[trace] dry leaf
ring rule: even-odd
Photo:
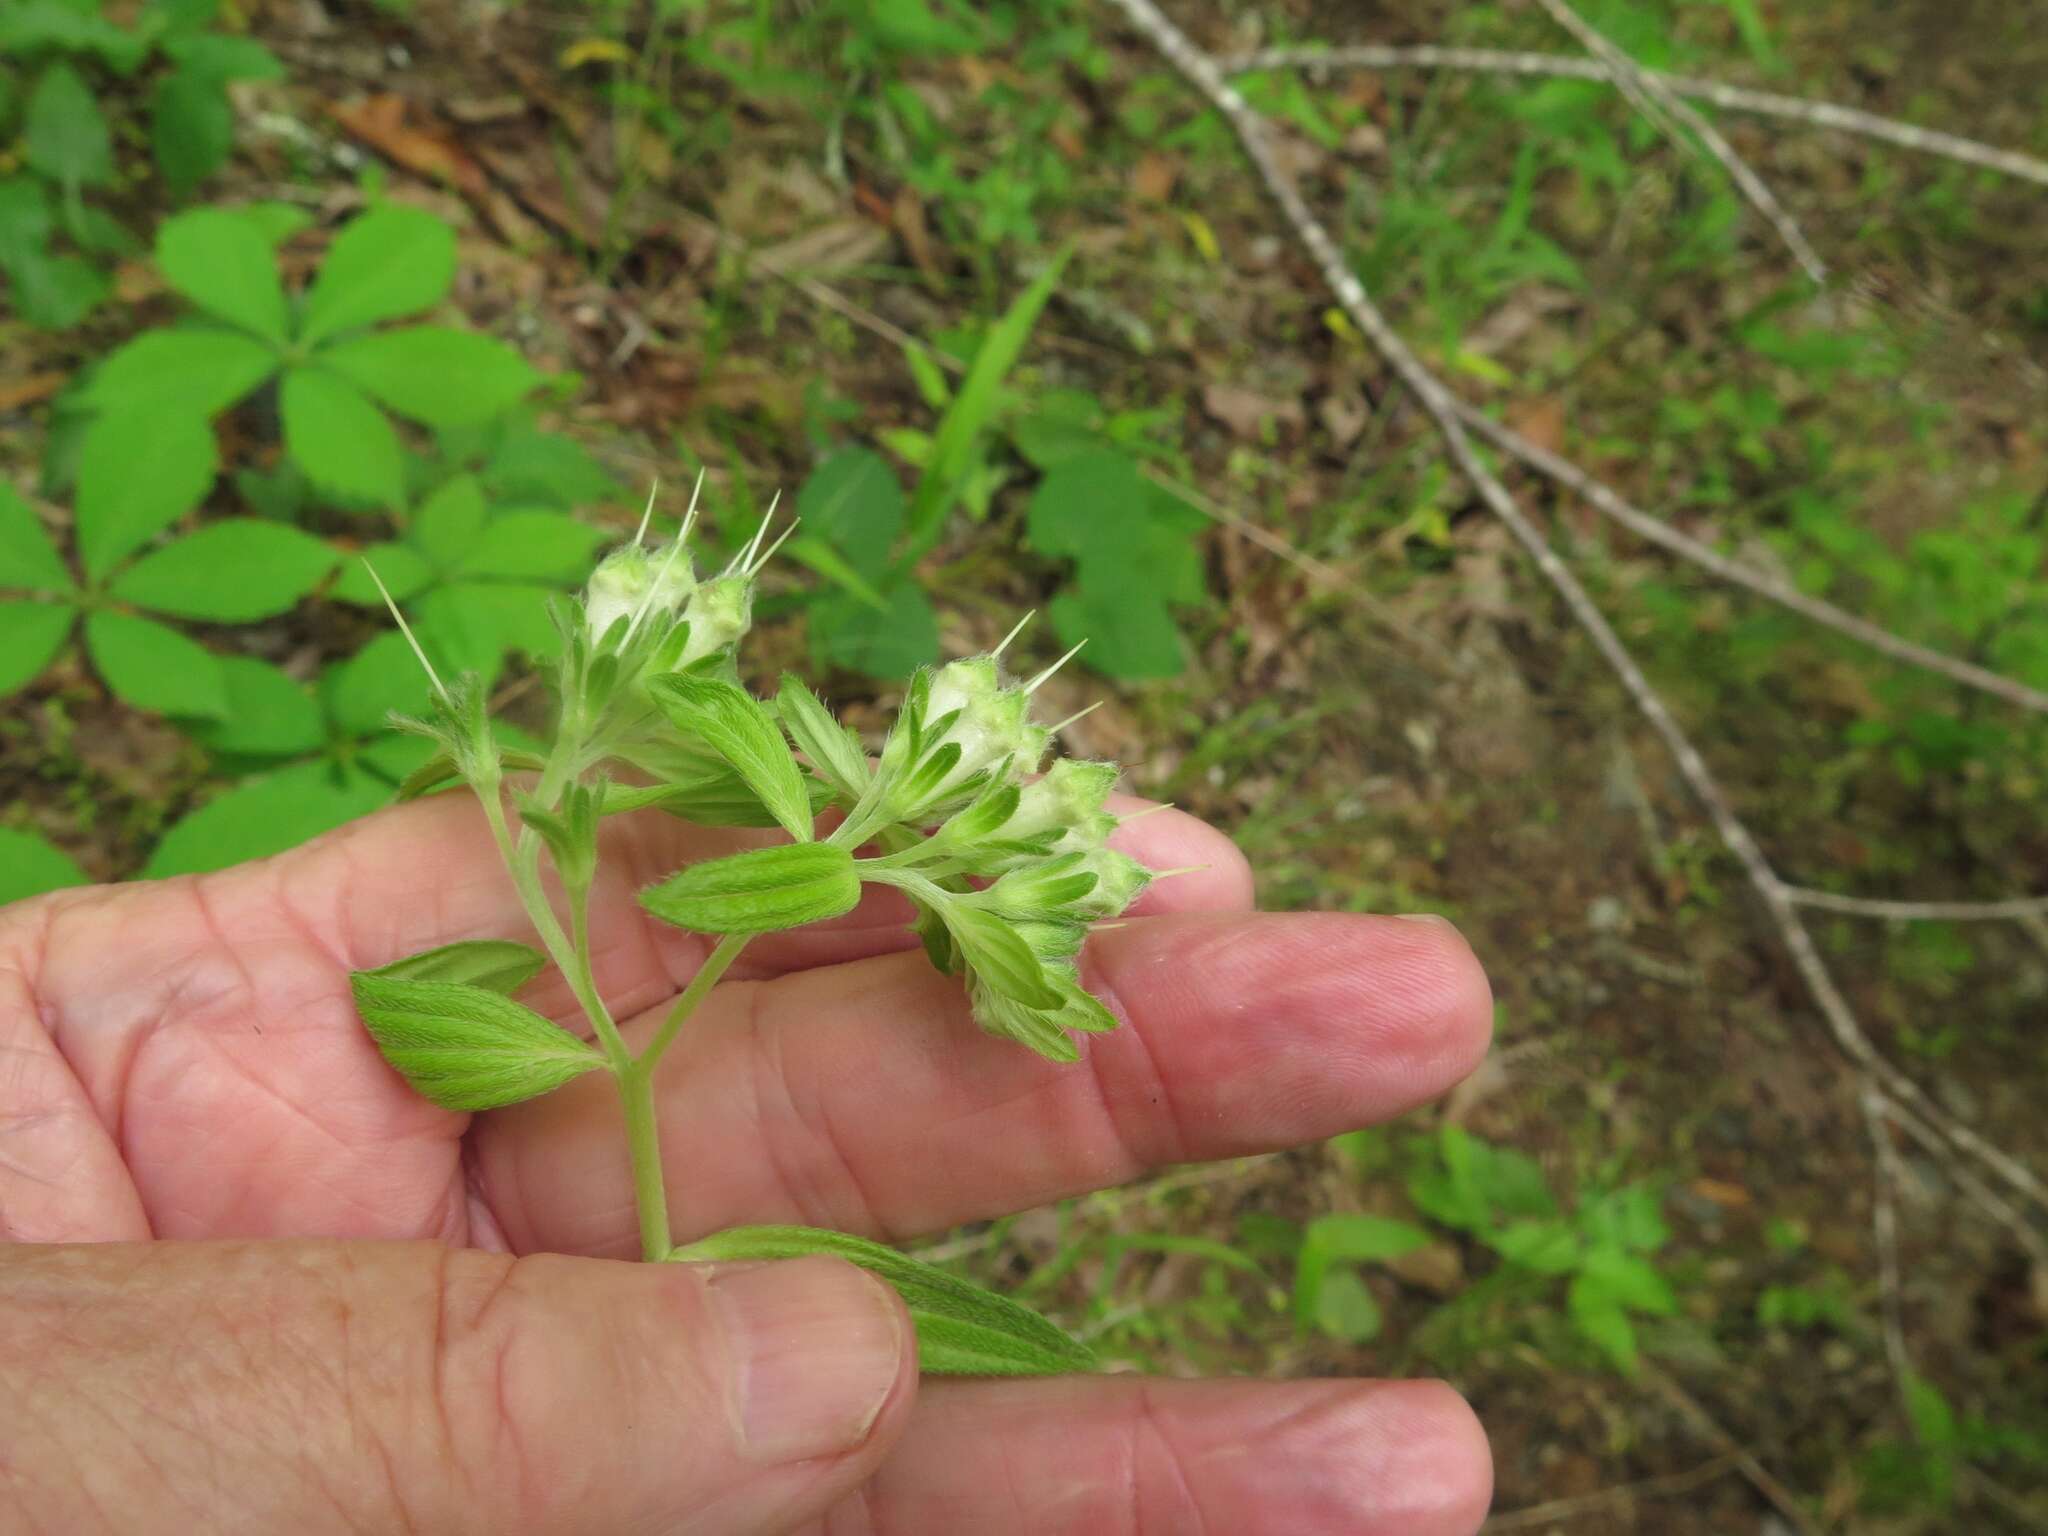
[[[1256,440],[1261,437],[1266,422],[1270,420],[1279,426],[1299,428],[1305,425],[1307,415],[1298,399],[1273,399],[1241,386],[1213,383],[1204,388],[1202,400],[1208,414],[1243,439]]]

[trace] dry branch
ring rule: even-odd
[[[1775,118],[1864,137],[2048,186],[2048,160],[1845,106],[1735,86],[1701,78],[1650,71],[1661,84],[1676,95],[1702,101],[1725,110]],[[1602,63],[1573,56],[1474,48],[1363,45],[1328,49],[1278,48],[1243,54],[1218,61],[1225,74],[1300,69],[1322,74],[1340,68],[1379,70],[1411,68],[1612,82]]]
[[[1266,124],[1226,79],[1217,61],[1196,47],[1150,0],[1111,0],[1229,123],[1254,169],[1345,312],[1431,416],[1451,458],[1489,509],[1521,544],[1620,680],[1633,701],[1671,752],[1679,769],[1758,895],[1835,1039],[1882,1101],[1885,1113],[1950,1165],[1970,1157],[2029,1202],[2048,1210],[2048,1186],[2013,1157],[1940,1108],[1922,1089],[1876,1050],[1822,958],[1786,885],[1733,808],[1709,767],[1586,590],[1475,449],[1465,430],[1458,401],[1405,343],[1348,266],[1329,231],[1312,211],[1273,153]],[[2039,1241],[2024,1215],[2001,1200],[1985,1208],[2027,1239]]]
[[[1711,123],[1683,100],[1653,72],[1646,69],[1576,12],[1565,0],[1538,0],[1547,14],[1582,43],[1606,68],[1609,79],[1667,136],[1682,147],[1690,147],[1682,131],[1689,129],[1757,211],[1769,222],[1815,285],[1826,284],[1826,266],[1797,223],[1764,182]]]
[[[1787,897],[1799,905],[1850,915],[1900,921],[2009,921],[2048,916],[2048,897],[2028,897],[1983,901],[1895,900],[1857,897],[1808,888],[1786,886]]]

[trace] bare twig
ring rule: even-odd
[[[1672,89],[1579,15],[1565,0],[1538,0],[1545,12],[1599,59],[1613,82],[1659,129],[1683,147],[1688,147],[1683,130],[1689,129],[1757,211],[1769,222],[1815,285],[1826,284],[1826,267],[1797,223],[1769,188],[1709,121],[1678,97]]]
[[[2048,714],[2048,694],[2001,674],[1907,640],[1874,623],[1809,594],[1753,566],[1729,558],[1638,507],[1582,468],[1534,443],[1459,399],[1453,402],[1461,422],[1506,453],[1584,499],[1599,512],[1644,539],[1758,595],[1904,663],[1934,672],[2025,709]]]
[[[1879,1262],[1882,1329],[1887,1358],[1902,1405],[1911,1413],[1905,1386],[1913,1371],[1905,1340],[1895,1192],[1904,1186],[1905,1172],[1897,1150],[1892,1141],[1883,1099],[1874,1089],[1866,1088],[1860,1099],[1875,1158],[1872,1218],[1874,1240]]]
[[[1746,88],[1694,77],[1652,71],[1661,84],[1678,96],[1705,101],[1718,108],[1848,133],[2048,186],[2048,160],[1846,106]],[[1564,77],[1610,84],[1610,74],[1600,61],[1547,53],[1430,46],[1398,47],[1368,45],[1329,49],[1281,48],[1240,55],[1219,62],[1227,74],[1295,68],[1323,74],[1337,67],[1380,70],[1416,68],[1541,77]]]
[[[1730,1457],[1747,1481],[1803,1536],[1822,1536],[1823,1527],[1799,1502],[1794,1494],[1713,1418],[1705,1408],[1673,1378],[1652,1366],[1645,1370],[1645,1378],[1656,1387],[1701,1436],[1721,1452]]]
[[[1713,1482],[1739,1467],[1736,1456],[1724,1453],[1688,1471],[1615,1486],[1572,1497],[1563,1498],[1491,1515],[1481,1529],[1488,1536],[1543,1526],[1641,1498],[1674,1497]]]
[[[1923,901],[1864,898],[1801,887],[1786,886],[1787,897],[1799,905],[1857,916],[1903,921],[2011,921],[2048,915],[2048,896],[1976,901]]]
[[[2048,1209],[2048,1186],[2014,1158],[1941,1109],[1923,1090],[1875,1049],[1821,956],[1796,906],[1746,824],[1737,816],[1709,767],[1584,587],[1476,451],[1465,431],[1456,399],[1404,342],[1349,268],[1334,240],[1279,164],[1262,119],[1224,77],[1215,60],[1196,48],[1150,0],[1111,0],[1231,125],[1253,167],[1345,312],[1431,416],[1451,458],[1492,513],[1508,528],[1587,634],[1665,746],[1759,897],[1840,1048],[1891,1102],[1890,1112],[1904,1124],[1911,1122],[1946,1146],[1945,1160],[1969,1156],[2029,1201]]]

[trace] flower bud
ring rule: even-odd
[[[754,581],[743,575],[722,575],[703,582],[690,593],[682,616],[690,627],[689,638],[677,665],[683,666],[733,646],[751,627]]]
[[[1074,904],[1073,910],[1085,921],[1103,920],[1120,915],[1150,883],[1153,877],[1151,871],[1130,857],[1114,850],[1099,847],[1081,856],[1080,867],[1096,875],[1095,885]]]
[[[667,551],[651,552],[636,543],[622,548],[603,559],[591,576],[583,598],[587,630],[593,640],[601,639],[621,617],[643,613],[661,624],[672,620],[697,587],[688,554],[671,546]]]
[[[1103,809],[1120,773],[1116,764],[1061,758],[1042,777],[1022,788],[1017,809],[1001,831],[1005,839],[1032,839],[1049,832],[1090,834],[1092,846],[1114,826],[1114,819],[1106,817]]]

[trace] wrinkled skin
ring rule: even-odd
[[[858,1270],[823,1258],[779,1266],[638,1265],[630,1182],[611,1083],[594,1073],[547,1099],[471,1118],[427,1105],[383,1064],[351,1009],[347,972],[465,937],[532,937],[472,801],[453,795],[378,814],[295,852],[209,877],[62,893],[0,910],[0,1387],[0,1531],[329,1531],[994,1533],[1465,1536],[1481,1522],[1491,1483],[1485,1441],[1461,1400],[1436,1383],[1171,1381],[1126,1377],[920,1384],[902,1309]],[[755,941],[664,1063],[660,1082],[671,1213],[678,1241],[737,1222],[801,1222],[901,1240],[1128,1180],[1154,1167],[1295,1145],[1386,1117],[1441,1092],[1475,1066],[1489,1036],[1490,994],[1470,951],[1444,923],[1336,915],[1256,916],[1244,860],[1223,837],[1167,811],[1130,824],[1116,842],[1152,867],[1200,866],[1147,892],[1129,922],[1095,936],[1083,976],[1126,1023],[1062,1067],[974,1029],[958,981],[934,974],[886,891],[835,923]],[[640,1040],[706,952],[702,941],[645,919],[630,893],[683,862],[732,850],[751,834],[703,833],[651,815],[611,827],[593,918],[600,988]],[[521,996],[575,1027],[571,999],[552,972]]]

